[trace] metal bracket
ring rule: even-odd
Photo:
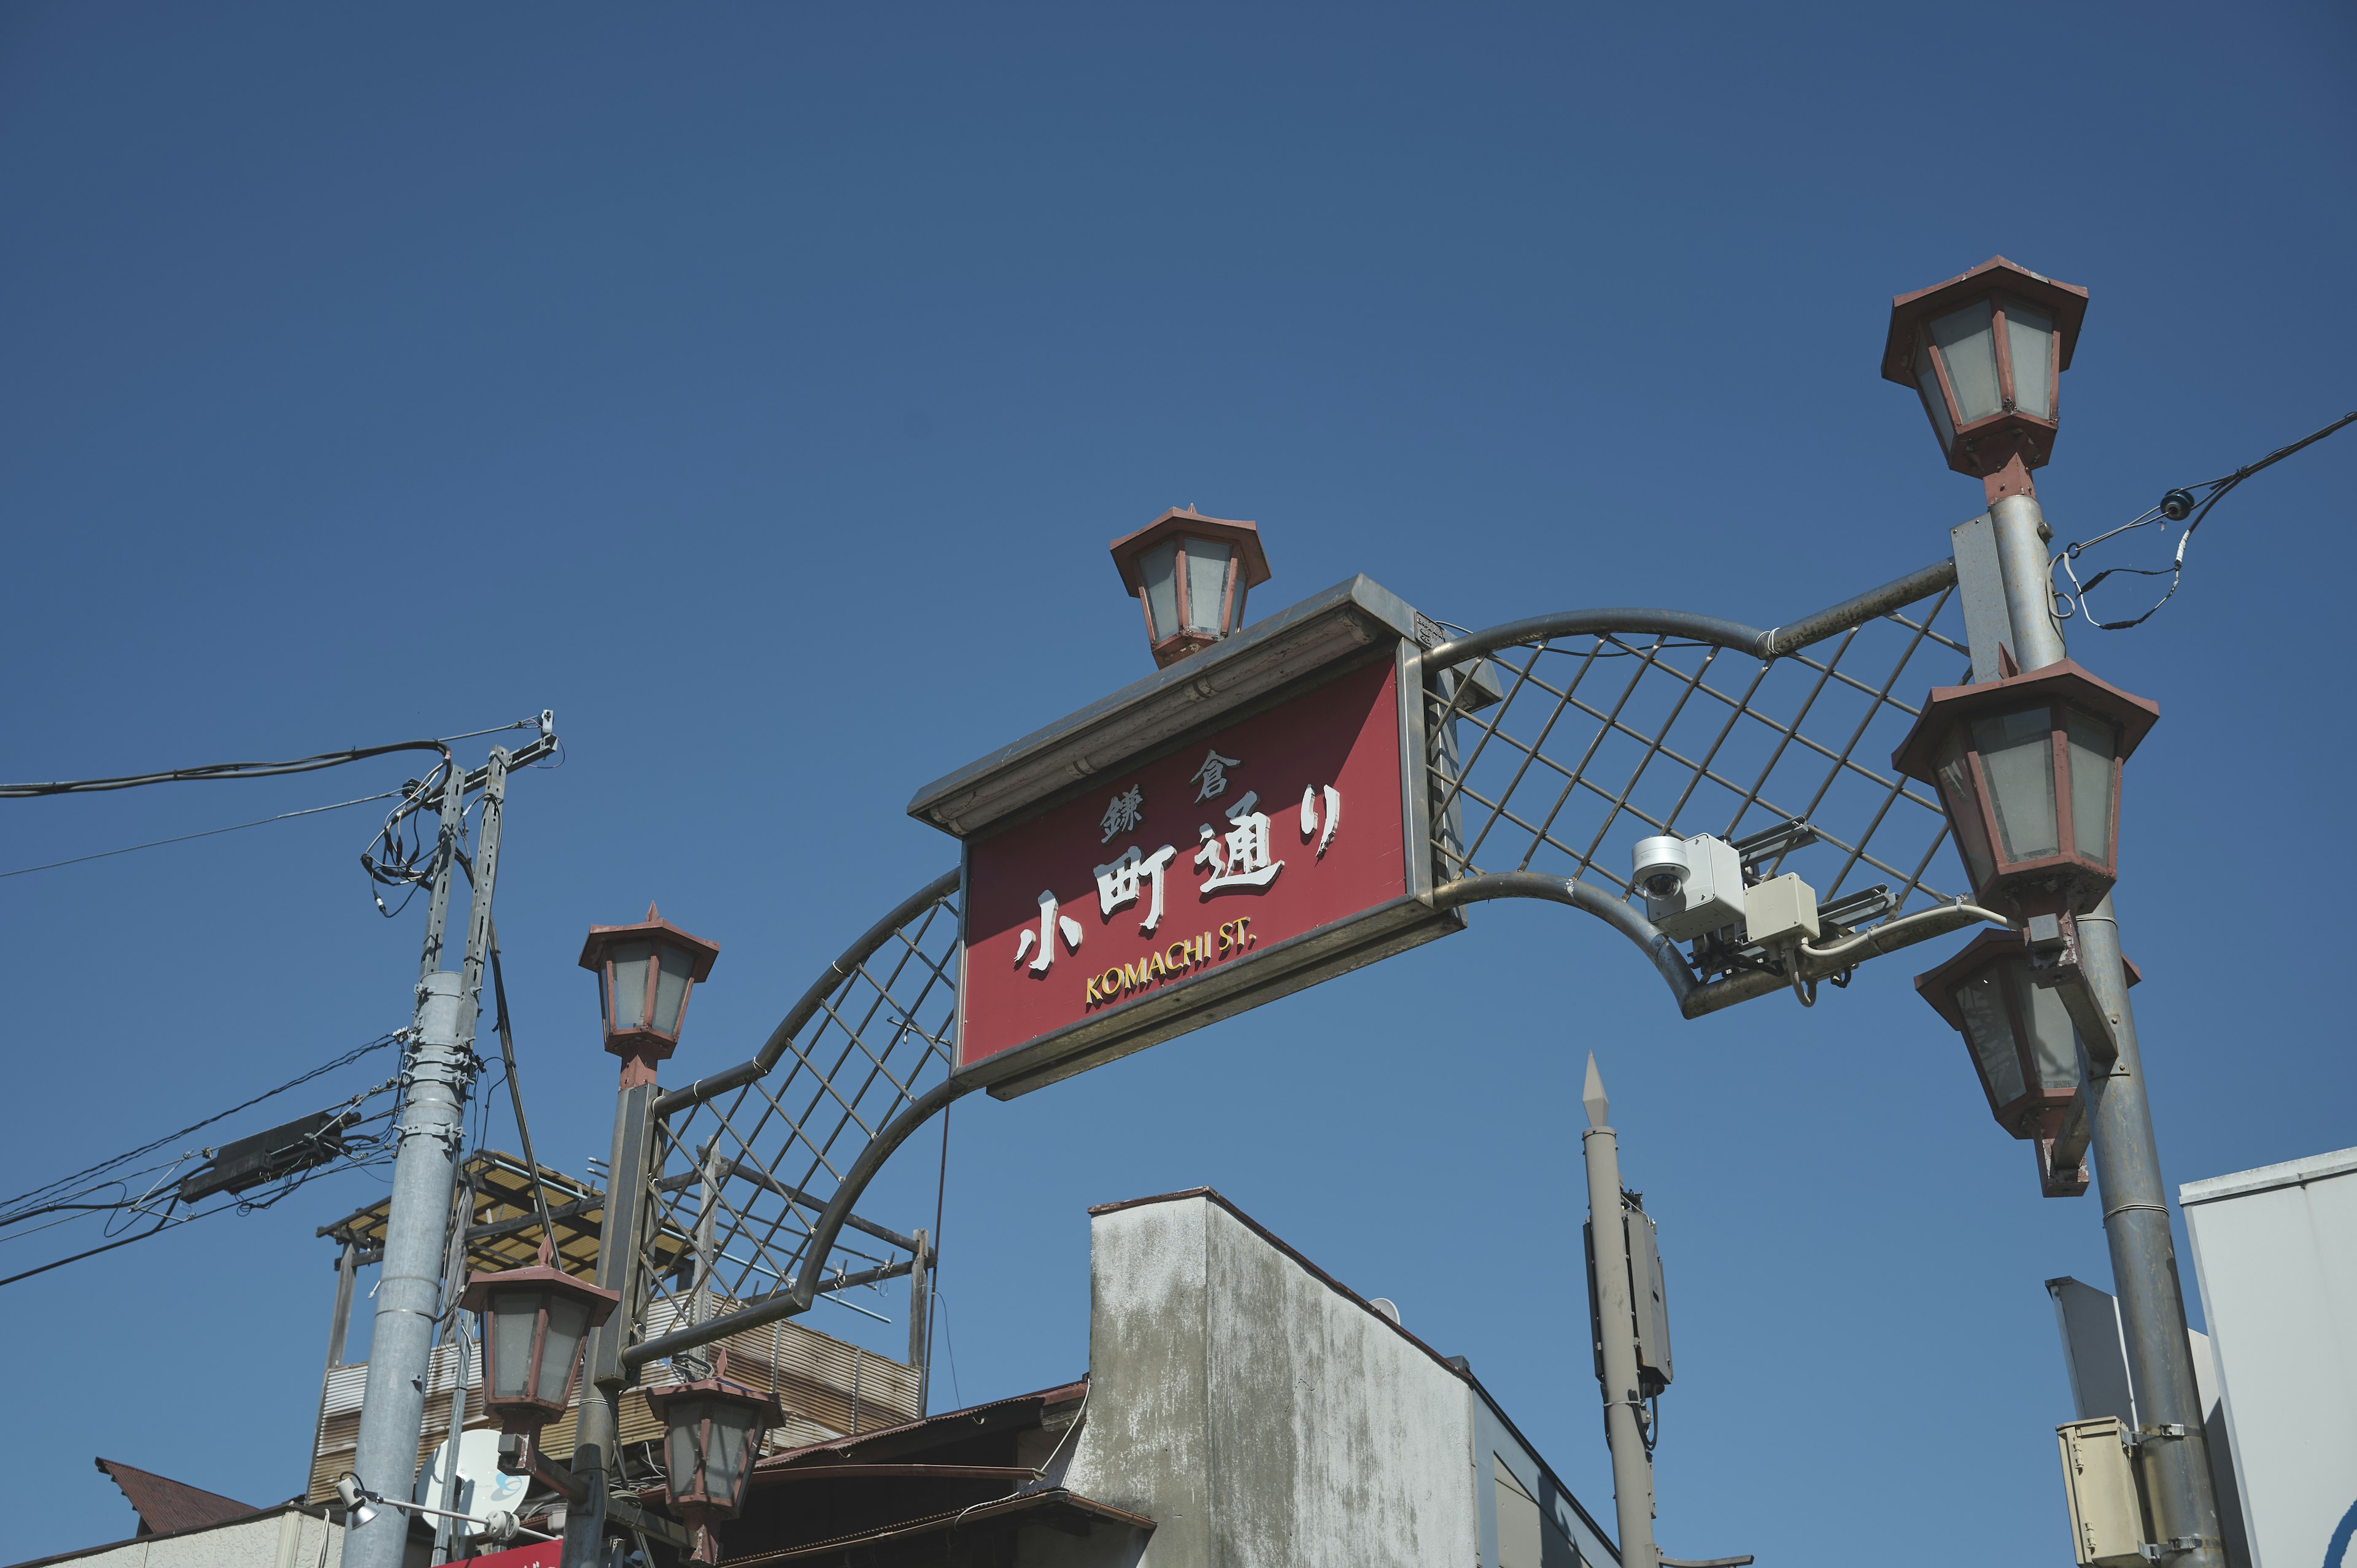
[[[2083,968],[2077,921],[2070,913],[2030,915],[2023,929],[2035,984],[2057,992],[2085,1047],[2091,1066],[2107,1074],[2120,1055],[2115,1022]]]
[[[2163,1556],[2193,1552],[2209,1544],[2217,1544],[2207,1538],[2197,1535],[2174,1537],[2166,1541],[2139,1543],[2137,1549],[2139,1555],[2148,1562],[2157,1561]]]

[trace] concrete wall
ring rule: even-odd
[[[1192,1196],[1101,1212],[1092,1221],[1091,1393],[1064,1483],[1079,1492],[1156,1520],[1142,1551],[1099,1537],[1092,1562],[1136,1563],[1139,1568],[1470,1568],[1481,1559],[1472,1390],[1373,1311],[1336,1289],[1211,1197]]]

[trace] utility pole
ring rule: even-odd
[[[1591,1051],[1582,1098],[1590,1127],[1582,1134],[1588,1189],[1594,1285],[1601,1333],[1602,1383],[1607,1434],[1612,1467],[1621,1568],[1659,1568],[1662,1561],[1653,1538],[1654,1498],[1652,1463],[1643,1441],[1634,1316],[1616,1133],[1606,1122],[1609,1105]]]
[[[468,774],[452,758],[446,763],[414,1015],[401,1072],[402,1102],[394,1122],[396,1155],[354,1468],[363,1486],[388,1496],[409,1496],[421,1434],[425,1386],[442,1301],[447,1229],[451,1220],[468,1089],[478,1064],[472,1051],[496,873],[509,752],[493,747],[486,768],[462,972],[444,969],[445,939],[453,874],[457,870]],[[367,1525],[347,1524],[344,1568],[401,1568],[407,1542],[408,1513],[401,1509],[381,1509]]]
[[[2225,1557],[2168,1207],[2112,898],[2109,894],[2079,921],[2080,962],[2117,1038],[2117,1058],[2107,1072],[2087,1082],[2093,1160],[2140,1431],[2138,1449],[2158,1540],[2185,1568],[2225,1568]],[[2052,609],[2050,560],[2041,508],[2025,478],[2019,492],[1995,498],[1988,508],[2017,663],[2026,674],[2068,657]],[[1988,650],[1974,649],[1976,668]]]

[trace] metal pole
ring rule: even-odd
[[[608,1488],[619,1475],[619,1402],[630,1378],[619,1359],[644,1303],[640,1265],[649,1193],[648,1176],[654,1140],[653,1101],[658,1091],[651,1065],[635,1057],[623,1063],[600,1234],[597,1283],[619,1294],[618,1309],[589,1337],[571,1471],[587,1490],[583,1505],[568,1509],[561,1568],[597,1568],[601,1558]]]
[[[1652,1462],[1646,1453],[1639,1417],[1640,1393],[1634,1320],[1616,1134],[1605,1122],[1609,1106],[1591,1052],[1583,1098],[1590,1127],[1582,1134],[1587,1179],[1595,1288],[1601,1331],[1605,1423],[1611,1459],[1621,1568],[1658,1568],[1661,1561],[1653,1538],[1654,1501]]]
[[[915,1232],[910,1275],[909,1363],[917,1375],[920,1393],[918,1415],[921,1418],[929,1413],[924,1405],[926,1375],[929,1347],[929,1317],[928,1313],[931,1271],[930,1235],[921,1228]]]
[[[359,1248],[357,1240],[346,1239],[337,1262],[338,1283],[327,1357],[327,1367],[331,1370],[345,1364],[344,1359],[354,1291]]]
[[[467,1274],[467,1238],[475,1216],[477,1184],[470,1176],[460,1182],[458,1202],[450,1230],[445,1266],[445,1317],[447,1327],[443,1348],[455,1356],[447,1441],[449,1450],[437,1506],[451,1512],[459,1510],[458,1448],[465,1426],[469,1369],[466,1314],[454,1310]],[[437,1568],[448,1562],[456,1537],[454,1520],[446,1517],[436,1521],[430,1568]]]
[[[2116,917],[2109,895],[2079,923],[2081,963],[2115,1029],[2119,1055],[2110,1072],[2090,1083],[2093,1159],[2141,1432],[2177,1426],[2183,1435],[2149,1435],[2139,1450],[2159,1544],[2190,1541],[2177,1560],[2187,1568],[2225,1568],[2225,1557],[2165,1191],[2122,960]],[[1990,509],[2014,633],[2016,659],[2026,673],[2068,656],[2054,618],[2041,510],[2032,493],[2000,498]]]
[[[481,959],[478,938],[486,937],[498,853],[499,803],[503,797],[507,753],[494,748],[487,776],[464,977],[442,968],[449,897],[464,811],[466,772],[452,760],[446,772],[414,1026],[401,1076],[403,1101],[395,1124],[396,1155],[354,1467],[364,1487],[389,1496],[406,1497],[411,1490],[422,1426],[425,1389],[440,1308],[446,1234],[451,1218],[467,1090],[475,1065],[470,1047],[474,1016],[464,979],[479,992]],[[407,1514],[400,1509],[382,1509],[369,1524],[347,1527],[344,1568],[401,1568],[407,1540]]]

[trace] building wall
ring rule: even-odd
[[[1329,1283],[1211,1198],[1193,1196],[1111,1210],[1093,1217],[1091,1395],[1064,1482],[1076,1491],[1156,1520],[1143,1548],[1092,1538],[1091,1563],[1135,1563],[1139,1568],[1346,1568],[1471,1564],[1480,1561],[1480,1472],[1473,1434],[1473,1392],[1465,1380],[1368,1307]]]
[[[2347,1559],[2357,1526],[2357,1148],[2185,1185],[2179,1190],[2218,1370],[2253,1561],[2259,1568],[2305,1568]]]
[[[341,1568],[343,1529],[340,1525],[288,1509],[224,1525],[131,1541],[75,1555],[58,1564],[58,1568]]]

